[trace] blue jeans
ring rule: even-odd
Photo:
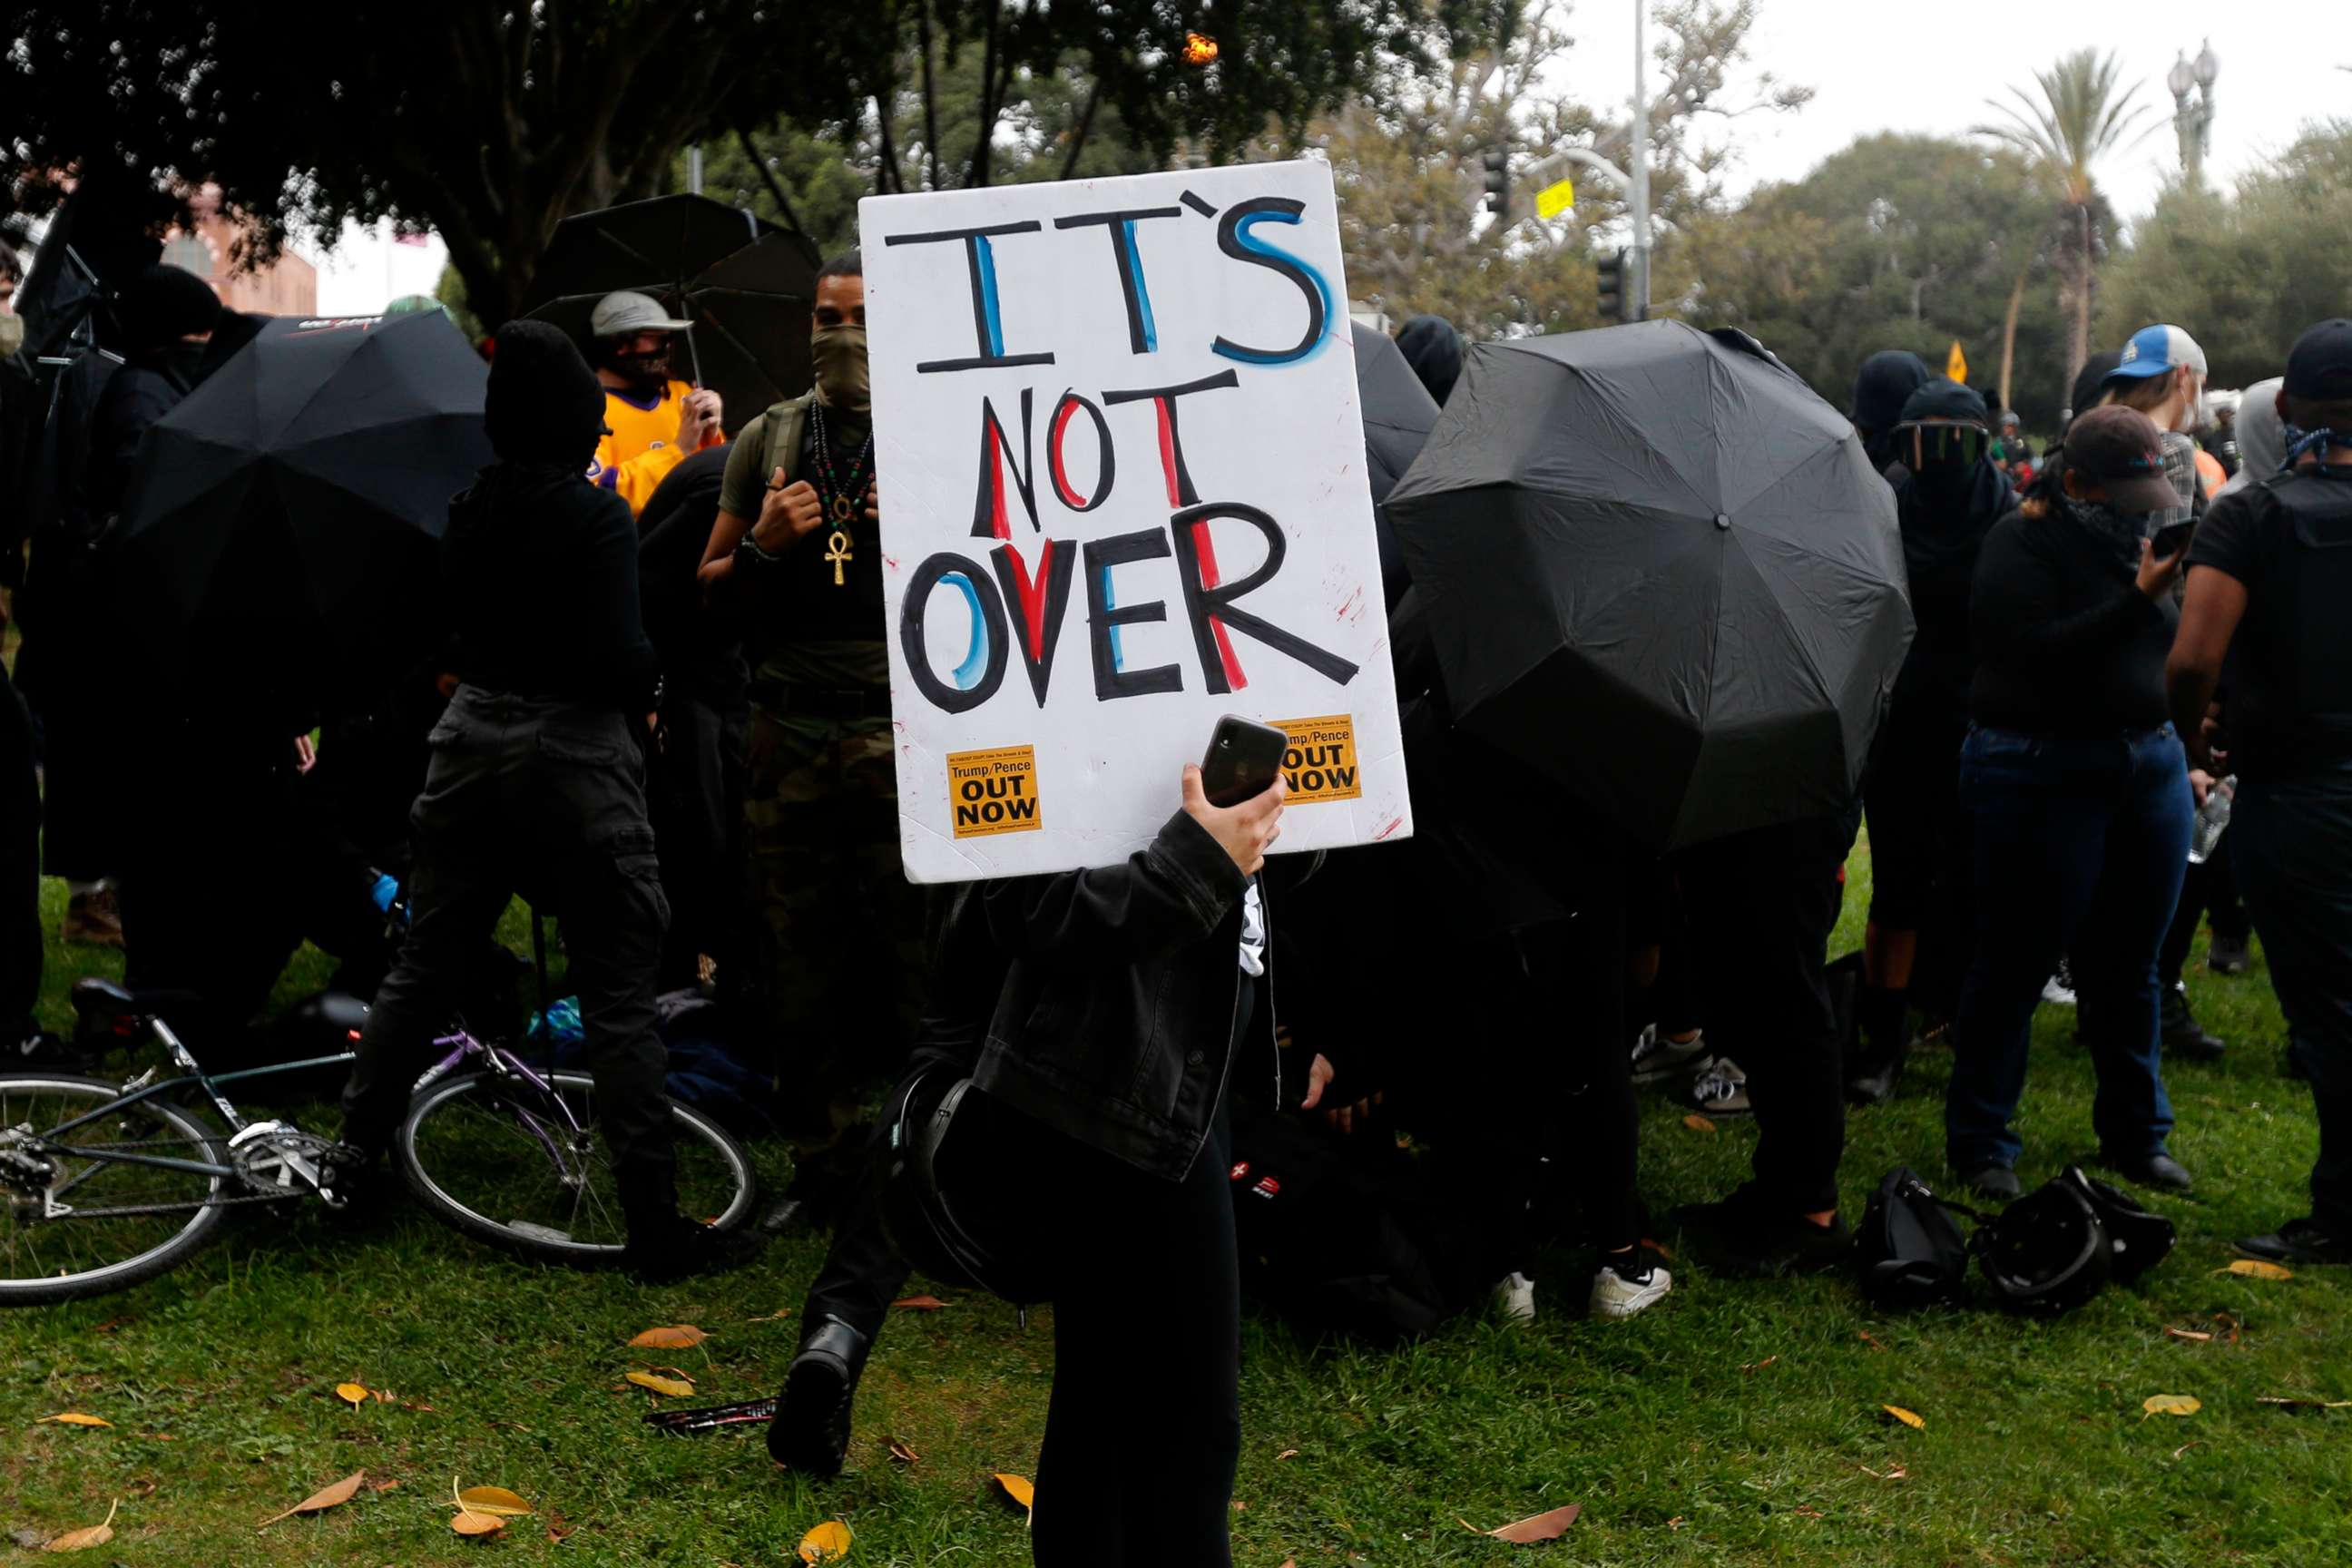
[[[2160,1072],[2158,952],[2180,890],[2194,813],[2183,749],[2169,727],[2084,740],[1975,727],[1962,747],[1959,791],[1973,825],[1979,946],[1960,1001],[1953,1071],[1946,1110],[1948,1158],[1958,1172],[2013,1164],[2022,1146],[2009,1125],[2024,1086],[2032,1015],[2062,953],[2072,956],[2082,1031],[2097,1075],[2094,1123],[2105,1157],[2126,1161],[2162,1152],[2174,1120]]]
[[[2225,844],[2268,960],[2271,977],[2289,1025],[2290,1047],[2308,1077],[2319,1121],[2321,1144],[2311,1179],[2312,1212],[2328,1235],[2352,1236],[2352,763],[2268,779],[2247,778],[2239,784]]]

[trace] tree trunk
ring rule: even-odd
[[[1087,143],[1102,93],[1101,79],[1098,73],[1094,79],[1084,110],[1070,143],[1061,172],[1061,178],[1067,181],[1075,175],[1080,157]]]
[[[2070,336],[2068,379],[2069,389],[2087,362],[2094,268],[2091,241],[2091,216],[2088,203],[2077,205],[2078,247],[2075,264],[2075,317]]]
[[[925,185],[928,190],[940,190],[938,134],[930,5],[925,3],[919,5],[919,41],[922,55],[920,78],[923,99]]]
[[[2028,268],[2021,269],[2011,289],[2006,310],[2001,343],[1998,393],[2003,410],[2012,408],[2011,395],[2015,334],[2030,269],[2030,261]]]

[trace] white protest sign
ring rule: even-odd
[[[1230,712],[1286,729],[1290,801],[1277,850],[1307,850],[1399,838],[1412,830],[1331,180],[1325,164],[1300,162],[865,199],[860,213],[904,867],[920,883],[1113,865],[1146,844],[1178,805],[1181,764],[1201,758],[1218,717]]]

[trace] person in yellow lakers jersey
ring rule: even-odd
[[[692,329],[690,321],[671,318],[656,300],[642,293],[620,290],[604,297],[592,312],[589,358],[604,390],[606,434],[600,439],[588,478],[622,496],[635,516],[640,514],[660,481],[684,458],[705,447],[724,443],[720,395],[671,378],[671,346],[674,334]]]

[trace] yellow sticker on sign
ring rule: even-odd
[[[1574,192],[1572,179],[1563,179],[1538,190],[1535,203],[1539,219],[1549,221],[1574,209]]]
[[[1362,789],[1351,715],[1338,715],[1276,721],[1291,741],[1281,765],[1288,792],[1286,804],[1298,805],[1361,798]]]
[[[958,839],[1038,830],[1043,826],[1033,745],[949,753],[947,759],[952,813],[952,836]]]

